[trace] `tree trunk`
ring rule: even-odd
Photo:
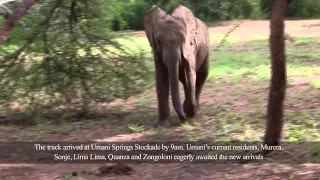
[[[272,9],[274,4],[276,0],[271,0],[267,1],[267,7],[268,17],[266,18],[270,19],[272,14]],[[287,6],[289,6],[289,5],[292,0],[287,0]]]
[[[278,145],[280,141],[281,137],[281,133],[283,124],[283,105],[285,97],[286,89],[286,57],[285,52],[284,29],[284,25],[285,11],[288,4],[288,0],[275,0],[273,6],[272,10],[272,14],[270,22],[270,28],[271,32],[269,40],[271,55],[272,75],[270,85],[268,106],[267,113],[268,120],[267,125],[264,142],[267,145],[271,146]]]
[[[2,26],[0,30],[0,46],[4,44],[4,43],[8,38],[11,32],[16,26],[20,20],[20,19],[26,15],[28,11],[32,6],[38,2],[38,0],[23,0],[20,5],[16,8],[8,18],[4,25]]]

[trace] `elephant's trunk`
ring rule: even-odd
[[[172,46],[167,49],[163,49],[163,59],[168,69],[169,81],[170,85],[172,102],[175,110],[178,115],[181,122],[185,122],[186,118],[180,99],[179,88],[179,63],[181,60],[181,53],[179,48],[173,47]]]

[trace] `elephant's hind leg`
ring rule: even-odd
[[[183,104],[184,112],[185,112],[187,117],[189,118],[193,118],[196,114],[196,106],[195,91],[196,73],[190,66],[189,64],[185,64],[184,75],[184,81],[186,82],[182,82],[184,86],[185,94],[185,100]]]
[[[195,103],[193,107],[192,102],[190,99],[191,95],[186,77],[186,73],[184,69],[182,67],[181,70],[178,72],[180,73],[179,76],[181,83],[182,81],[185,96],[185,100],[183,104],[183,108],[185,113],[188,118],[192,117],[193,112],[195,109]]]
[[[197,73],[196,86],[196,98],[197,110],[201,109],[200,108],[199,102],[200,100],[200,95],[202,91],[204,83],[206,82],[209,72],[209,66],[210,54],[208,53],[206,58],[202,65],[198,71]]]

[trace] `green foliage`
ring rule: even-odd
[[[226,20],[236,19],[249,18],[252,12],[252,7],[248,0],[223,0],[225,1],[220,0],[216,1],[208,0],[198,0],[193,3],[187,4],[188,7],[193,10],[194,13],[201,19],[205,21],[209,21]]]
[[[197,17],[206,22],[212,22],[237,19],[262,19],[267,17],[272,7],[272,0],[183,0],[132,0],[125,0],[115,1],[115,0],[110,3],[114,5],[114,10],[116,15],[113,21],[113,30],[117,30],[130,29],[139,30],[143,29],[143,17],[145,12],[154,4],[159,4],[162,9],[170,13],[180,4],[185,5],[193,11]],[[287,11],[287,17],[298,17],[303,18],[320,17],[320,1],[308,0],[292,0]]]
[[[1,86],[0,95],[0,103],[7,104],[13,101],[18,101],[26,105],[30,105],[31,110],[35,110],[41,107],[56,107],[60,104],[67,106],[71,104],[83,110],[88,108],[91,102],[106,102],[114,100],[116,98],[125,98],[139,92],[144,89],[144,82],[150,79],[150,73],[149,68],[146,64],[147,59],[139,50],[133,53],[128,50],[123,48],[114,40],[115,36],[110,29],[113,25],[112,20],[120,16],[114,8],[121,8],[115,1],[91,0],[93,1],[77,0],[74,8],[75,14],[70,10],[72,6],[72,1],[66,0],[47,0],[42,2],[22,21],[28,26],[25,29],[19,28],[14,32],[9,42],[0,50],[5,57],[0,63],[0,82]]]
[[[132,1],[125,0],[121,0],[123,1],[118,1],[119,7],[119,11],[117,12],[121,15],[119,15],[119,19],[125,20],[126,24],[127,25],[120,28],[115,28],[112,30],[129,29],[143,29],[143,19],[145,12],[149,9],[150,9],[153,4],[157,4],[157,3],[162,6],[160,7],[168,12],[170,12],[179,4],[180,0],[170,0],[172,1],[166,0],[130,0]],[[118,18],[117,20],[116,18],[113,22],[115,27],[119,22]]]
[[[320,17],[320,1],[308,0],[291,0],[291,1],[288,7],[286,16],[288,17],[301,18],[316,18]],[[261,0],[260,5],[261,9],[263,12],[268,13],[271,11],[272,7],[272,1],[274,0]]]
[[[314,18],[319,18],[320,16],[320,1],[308,0],[302,0],[304,1],[296,0],[292,0],[292,1],[289,6],[287,12],[287,17],[295,17]]]

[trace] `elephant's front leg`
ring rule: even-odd
[[[193,118],[196,114],[196,106],[195,91],[196,77],[196,73],[194,69],[190,63],[187,63],[185,67],[185,77],[186,83],[184,84],[185,94],[185,101],[183,105],[184,106],[184,110],[188,118]]]
[[[166,66],[161,61],[157,59],[155,62],[156,79],[156,83],[158,104],[158,113],[159,117],[158,122],[159,125],[163,125],[165,121],[166,121],[170,118],[169,99],[169,86],[168,71]]]

